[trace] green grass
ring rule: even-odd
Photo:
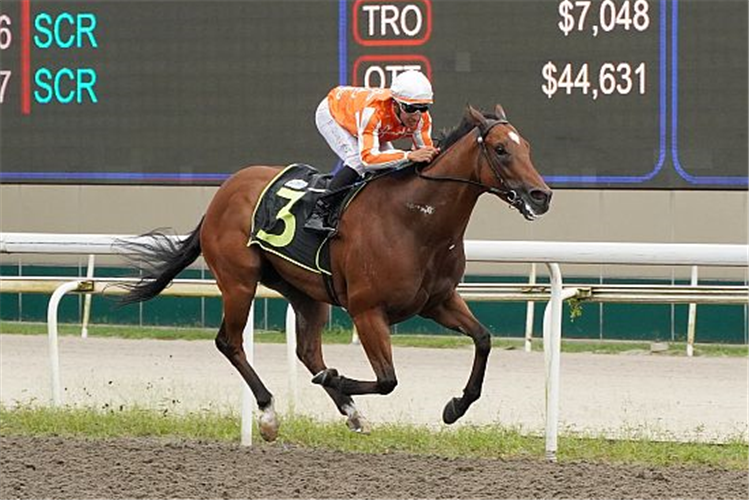
[[[209,328],[186,328],[122,325],[90,325],[89,336],[104,338],[183,340],[214,340],[217,329]],[[600,354],[643,353],[650,353],[650,342],[571,340],[563,340],[562,345],[562,352],[584,352]],[[419,335],[397,334],[392,337],[392,345],[404,347],[449,348],[469,348],[473,343],[468,337],[456,335]],[[713,344],[695,344],[695,356],[715,356],[748,357],[749,347],[745,345]],[[0,333],[27,335],[47,334],[47,326],[43,323],[17,322],[1,321],[0,326]],[[345,344],[351,342],[351,331],[339,328],[326,330],[323,334],[323,343],[328,344]],[[260,343],[285,343],[285,333],[275,331],[256,331],[256,341]],[[523,339],[496,338],[492,342],[496,349],[523,349]],[[668,350],[656,355],[668,355],[685,356],[687,345],[683,342],[669,342]],[[80,335],[80,324],[59,324],[59,335]],[[543,345],[541,338],[535,338],[532,347],[534,351],[542,351]]]
[[[261,444],[257,431],[253,434],[259,446],[276,446],[280,444],[292,444],[304,447],[366,453],[389,453],[393,452],[450,457],[503,459],[524,458],[544,460],[544,441],[542,437],[525,435],[519,429],[502,427],[498,425],[445,427],[433,431],[423,426],[394,424],[375,426],[371,435],[365,436],[350,432],[342,421],[323,423],[304,417],[296,416],[283,419],[277,444]],[[184,415],[139,408],[99,409],[68,408],[58,409],[24,406],[12,409],[0,407],[0,435],[57,436],[92,438],[138,437],[158,437],[239,442],[240,428],[239,417],[228,413],[200,412]],[[694,466],[703,465],[735,469],[747,469],[747,442],[738,438],[726,444],[709,444],[661,442],[642,440],[612,440],[601,437],[581,437],[562,435],[559,439],[558,461],[587,461],[672,466]]]
[[[215,337],[216,329],[192,328],[142,327],[133,325],[89,325],[89,337],[137,339],[151,339],[174,340],[178,339],[189,340],[211,340]],[[47,334],[47,323],[21,322],[15,322],[1,321],[0,326],[0,333],[27,335]],[[81,324],[61,323],[57,326],[59,335],[75,336],[81,334]]]

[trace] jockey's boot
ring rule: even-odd
[[[350,185],[359,180],[360,176],[354,169],[344,165],[334,176],[331,180],[326,193],[319,198],[308,219],[304,226],[305,229],[325,233],[329,233],[335,230],[328,222],[331,210],[333,207],[329,197],[333,194],[345,187]]]
[[[335,173],[329,184],[327,189],[328,193],[333,193],[340,190],[345,187],[349,186],[360,180],[360,176],[358,172],[352,168],[346,165],[344,165],[339,171]]]

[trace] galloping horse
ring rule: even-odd
[[[280,167],[252,166],[237,172],[219,188],[200,223],[187,238],[176,243],[160,232],[152,232],[147,244],[129,244],[147,269],[143,280],[127,293],[124,302],[146,301],[158,295],[176,276],[202,254],[221,291],[224,317],[215,341],[217,347],[237,369],[254,394],[261,413],[259,419],[261,436],[270,442],[276,438],[279,424],[273,407],[273,397],[246,358],[241,337],[258,282],[280,292],[296,311],[297,356],[313,375],[313,383],[323,386],[353,431],[369,432],[369,424],[354,405],[352,395],[390,393],[397,385],[390,340],[390,326],[419,314],[473,339],[475,351],[472,369],[462,396],[451,399],[443,410],[443,422],[454,423],[479,398],[491,345],[489,331],[478,322],[456,290],[465,270],[464,234],[478,197],[486,191],[500,197],[530,221],[548,210],[552,193],[532,164],[529,144],[507,120],[503,108],[497,105],[494,114],[483,114],[468,105],[461,123],[441,140],[442,153],[429,165],[417,165],[398,175],[383,175],[370,182],[350,204],[340,219],[338,235],[331,241],[330,251],[334,294],[352,318],[377,380],[369,381],[350,379],[327,367],[322,357],[321,332],[328,318],[331,296],[321,276],[255,246],[247,247],[253,210],[265,188],[279,172]]]

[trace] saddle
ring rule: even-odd
[[[364,186],[365,182],[328,194],[326,189],[332,177],[330,174],[323,174],[308,164],[295,163],[288,166],[271,181],[262,194],[253,215],[251,236],[247,246],[258,245],[264,250],[275,254],[307,270],[329,276],[331,275],[329,242],[336,232],[327,235],[307,230],[303,227],[318,199],[325,195],[325,200],[331,208],[329,219],[329,223],[336,227],[345,208]]]

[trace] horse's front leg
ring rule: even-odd
[[[390,342],[390,328],[385,315],[380,309],[374,308],[352,315],[362,345],[369,360],[376,377],[376,381],[363,381],[350,379],[340,375],[333,369],[327,369],[317,374],[313,379],[313,383],[336,389],[348,396],[363,394],[389,394],[398,385],[392,360],[392,350]]]
[[[465,302],[455,290],[452,295],[446,301],[427,311],[423,312],[422,316],[429,318],[448,328],[458,331],[472,338],[475,346],[474,360],[470,376],[463,392],[463,396],[454,398],[449,401],[443,411],[443,421],[448,424],[452,424],[465,414],[471,404],[480,397],[488,359],[491,348],[491,336],[489,332],[474,316]]]

